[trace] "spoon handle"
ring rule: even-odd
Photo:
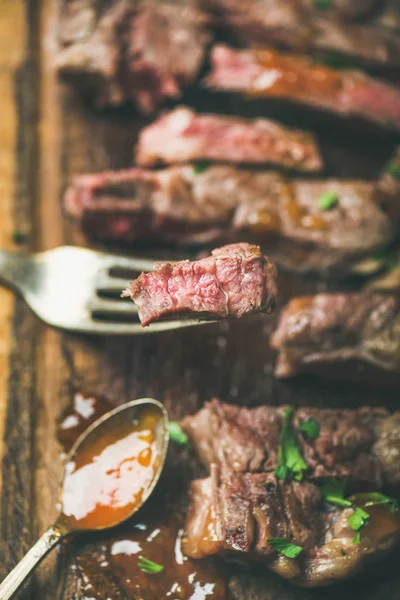
[[[12,598],[22,585],[27,578],[50,550],[58,544],[65,534],[56,526],[48,529],[34,545],[25,555],[4,580],[0,585],[0,600],[8,600]]]

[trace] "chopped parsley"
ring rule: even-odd
[[[308,466],[302,456],[292,425],[293,414],[294,410],[290,407],[284,410],[283,424],[280,436],[278,455],[278,465],[275,470],[275,474],[278,479],[294,479],[300,482],[303,478],[304,472],[308,470]]]
[[[352,502],[344,498],[345,491],[345,487],[344,483],[336,479],[331,478],[324,481],[321,488],[321,492],[324,498],[328,503],[336,505],[342,507],[352,507]]]
[[[396,178],[400,179],[400,164],[396,161],[397,162],[393,161],[392,162],[388,164],[385,170],[388,173]]]
[[[12,234],[12,239],[14,243],[18,245],[23,244],[27,242],[29,238],[28,234],[20,230],[14,230]]]
[[[397,250],[388,246],[383,246],[376,251],[373,256],[373,259],[377,261],[382,268],[390,271],[394,269],[398,266],[398,255]]]
[[[336,206],[338,202],[339,198],[337,193],[333,192],[327,192],[323,194],[319,197],[318,203],[319,209],[323,211],[327,211],[330,210]]]
[[[363,508],[366,508],[371,506],[386,505],[390,510],[390,512],[397,512],[399,509],[398,502],[396,499],[389,497],[384,494],[380,492],[366,492],[364,493],[359,493],[355,495],[350,498],[351,501],[361,503]]]
[[[208,170],[208,169],[211,165],[211,162],[209,161],[202,161],[195,163],[193,166],[193,170],[195,174],[201,174]]]
[[[303,548],[297,545],[290,542],[285,538],[268,538],[267,541],[276,551],[285,556],[289,558],[295,558],[302,552]]]
[[[331,0],[314,0],[313,5],[315,9],[320,10],[327,10],[331,8]]]
[[[183,446],[189,446],[189,438],[182,429],[178,422],[170,422],[168,426],[169,437],[171,441]]]
[[[370,514],[365,511],[359,507],[352,513],[348,519],[349,525],[356,533],[353,539],[353,543],[360,543],[360,533],[363,528],[367,525],[371,518]]]
[[[299,429],[306,438],[313,439],[317,439],[319,436],[319,424],[315,419],[311,418],[310,418],[305,421],[301,422],[299,426]]]
[[[140,556],[139,558],[138,565],[141,570],[146,573],[151,574],[156,574],[161,572],[164,570],[164,566],[158,564],[144,557]]]

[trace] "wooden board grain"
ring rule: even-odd
[[[55,516],[59,481],[62,471],[61,447],[56,436],[57,426],[62,414],[71,403],[75,389],[106,396],[113,406],[141,396],[152,396],[164,401],[174,419],[195,411],[211,396],[218,395],[227,401],[254,406],[263,402],[344,406],[368,403],[396,406],[397,397],[366,390],[360,391],[349,386],[331,387],[306,380],[294,386],[276,381],[272,375],[273,357],[267,342],[275,319],[257,318],[242,323],[220,324],[192,330],[129,339],[80,337],[51,330],[37,321],[20,301],[14,302],[9,293],[1,291],[0,302],[0,422],[2,490],[0,508],[0,575],[4,576]],[[57,18],[61,0],[4,0],[0,5],[0,89],[2,104],[0,124],[0,190],[1,198],[0,246],[10,246],[13,230],[22,230],[26,236],[25,249],[45,250],[66,243],[86,243],[82,236],[63,214],[61,202],[63,191],[74,174],[129,166],[138,129],[145,121],[129,108],[103,113],[84,105],[75,94],[57,81],[53,68]],[[232,597],[238,600],[333,600],[339,594],[346,600],[356,597],[392,600],[400,596],[400,582],[394,570],[377,574],[366,582],[362,579],[322,592],[299,591],[268,573],[236,569],[230,583]],[[84,541],[63,545],[60,552],[48,557],[20,596],[26,600],[72,600],[86,597],[71,566],[84,546]],[[325,150],[331,173],[373,176],[392,149],[383,142],[367,148],[365,142],[352,139],[346,155],[343,150],[344,134],[329,131]],[[254,108],[237,100],[211,96],[203,91],[191,90],[184,99],[204,110],[251,114]],[[282,276],[282,301],[292,294],[325,289],[325,283]],[[290,121],[293,115],[282,115]]]

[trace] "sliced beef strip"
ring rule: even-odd
[[[307,106],[315,107],[345,117],[356,117],[393,130],[400,131],[400,88],[381,80],[370,77],[359,71],[346,70],[340,71],[314,62],[307,57],[287,54],[272,49],[236,50],[223,45],[215,45],[212,51],[212,71],[206,82],[208,86],[219,91],[237,92],[256,97],[273,97]]]
[[[250,237],[259,243],[268,255],[287,268],[298,271],[317,270],[325,273],[344,274],[352,270],[361,258],[370,256],[398,235],[400,221],[397,182],[387,171],[379,181],[371,182],[355,180],[313,180],[291,179],[275,171],[252,171],[230,166],[211,166],[198,173],[195,167],[184,165],[156,171],[137,169],[77,176],[66,193],[64,202],[67,212],[80,221],[85,232],[92,238],[107,241],[138,243],[144,240],[159,243],[190,245],[229,241],[234,238]],[[334,194],[338,200],[330,210],[322,210],[318,204],[323,194]]]
[[[142,273],[122,295],[131,298],[138,306],[139,316],[143,326],[147,325],[154,321],[174,317],[219,319],[230,317],[238,318],[260,312],[268,313],[273,308],[277,291],[276,284],[276,268],[261,252],[259,246],[244,243],[229,245],[213,250],[211,256],[197,261],[181,261],[173,264],[165,263],[156,265],[154,271],[146,274]]]
[[[212,5],[222,22],[246,45],[255,45],[278,44],[290,49],[310,52],[326,51],[347,57],[356,58],[359,62],[377,66],[400,67],[400,41],[396,32],[371,20],[357,23],[354,18],[371,10],[373,2],[347,3],[332,3],[323,10],[318,10],[312,0],[285,0],[214,0]]]
[[[383,482],[383,475],[378,456],[372,450],[378,439],[381,425],[388,417],[387,410],[379,408],[362,408],[358,410],[339,410],[304,408],[296,410],[293,423],[297,434],[297,439],[310,470],[305,477],[310,480],[318,480],[328,477],[347,478],[350,489],[365,490],[381,489]],[[278,463],[278,450],[284,407],[262,406],[251,410],[223,403],[217,399],[213,399],[195,415],[187,417],[182,421],[182,426],[190,438],[200,459],[208,469],[212,463],[218,464],[222,474],[226,471],[245,472],[273,472]],[[320,425],[320,435],[316,440],[308,439],[301,434],[298,429],[301,423],[313,417]],[[385,484],[390,485],[397,482],[385,479]]]
[[[137,163],[141,166],[150,166],[161,163],[167,164],[209,160],[224,162],[256,164],[277,164],[289,168],[306,171],[320,171],[323,165],[321,156],[315,136],[309,132],[291,129],[268,119],[247,119],[238,117],[212,114],[199,114],[186,107],[179,107],[162,116],[140,132],[136,153]]]
[[[196,2],[178,1],[136,0],[107,3],[104,10],[98,10],[96,2],[70,0],[63,11],[60,26],[60,40],[62,44],[56,63],[58,72],[93,98],[98,105],[113,105],[132,100],[142,112],[152,112],[167,99],[180,97],[182,89],[194,80],[203,62],[206,47],[210,38],[206,29],[207,15],[197,7]]]
[[[279,355],[275,373],[279,377],[289,377],[302,372],[320,373],[326,376],[335,376],[339,367],[351,365],[356,361],[360,364],[374,368],[383,377],[389,378],[391,383],[399,380],[400,356],[400,298],[396,295],[370,294],[321,294],[311,297],[295,298],[283,309],[278,326],[271,339],[271,345],[279,351]],[[358,374],[361,380],[364,376],[364,370]]]

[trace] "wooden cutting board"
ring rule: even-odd
[[[275,318],[255,318],[242,323],[223,324],[156,336],[147,336],[128,339],[79,337],[51,330],[38,321],[20,299],[15,300],[8,291],[0,290],[0,491],[0,575],[2,579],[56,516],[57,491],[62,469],[62,448],[57,438],[57,426],[78,390],[105,397],[114,405],[142,396],[152,396],[165,402],[174,419],[195,411],[214,394],[225,400],[250,405],[267,402],[351,407],[366,403],[396,406],[397,396],[343,386],[335,388],[304,379],[294,386],[277,382],[272,375],[274,358],[267,343]],[[49,249],[62,244],[85,243],[72,224],[62,214],[61,197],[71,175],[132,165],[132,151],[138,128],[145,122],[129,108],[105,113],[93,111],[56,80],[52,68],[59,1],[55,0],[0,0],[0,247],[24,251]],[[400,596],[400,575],[389,564],[350,583],[317,592],[297,590],[265,570],[250,571],[236,566],[227,570],[231,597],[242,600],[325,600],[357,598],[394,600]],[[82,599],[91,595],[85,593],[73,566],[86,541],[81,540],[48,557],[19,597],[25,600]],[[322,120],[320,126],[331,174],[370,176],[376,175],[392,147],[386,141],[349,139],[333,130],[325,130]],[[203,109],[252,114],[254,106],[192,90],[185,100]],[[328,289],[324,283],[281,276],[281,301],[293,294]],[[183,468],[187,455],[177,457],[175,452],[170,459],[169,472],[190,473]],[[154,579],[138,598],[161,599]],[[105,585],[98,598],[132,598],[120,590],[114,593]],[[292,112],[279,115],[288,122],[296,120]],[[313,124],[312,117],[299,125]],[[93,542],[101,546],[102,538]]]

